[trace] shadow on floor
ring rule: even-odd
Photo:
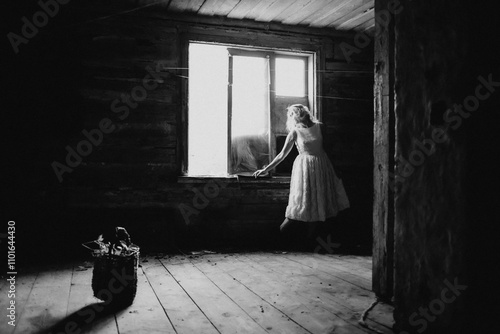
[[[50,328],[39,331],[38,334],[50,334],[73,333],[84,333],[100,325],[105,325],[106,322],[115,322],[114,314],[128,307],[129,306],[113,306],[107,305],[103,302],[101,303],[96,303],[88,305],[62,319]]]

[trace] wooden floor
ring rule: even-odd
[[[371,291],[371,257],[327,255],[305,253],[238,253],[234,254],[205,254],[201,255],[149,256],[143,259],[139,271],[138,292],[133,304],[124,310],[109,314],[102,314],[100,301],[92,296],[91,282],[92,272],[91,263],[77,263],[72,265],[48,267],[18,275],[16,285],[16,327],[9,326],[4,314],[0,327],[1,333],[129,333],[284,333],[392,333],[392,307],[379,302],[370,310],[363,326],[358,322],[362,314],[376,299]],[[6,313],[8,285],[4,278],[0,284],[1,291],[0,308]]]

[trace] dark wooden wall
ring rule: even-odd
[[[374,154],[373,177],[374,181],[373,216],[373,289],[379,298],[389,300],[393,297],[394,255],[394,194],[395,188],[393,175],[394,175],[395,136],[394,97],[394,28],[395,18],[403,9],[399,6],[389,12],[389,6],[390,0],[375,0],[375,8],[377,15],[388,14],[387,22],[380,21],[376,22],[377,32],[375,38],[374,55],[375,69],[374,98]]]
[[[139,244],[158,250],[171,250],[177,247],[253,246],[273,245],[279,225],[283,218],[288,196],[288,182],[237,182],[233,179],[214,184],[202,179],[180,180],[183,146],[183,118],[186,74],[183,50],[184,37],[193,34],[243,44],[315,49],[320,51],[321,113],[331,138],[329,153],[342,176],[352,205],[337,221],[338,238],[353,246],[362,245],[369,249],[371,244],[373,103],[372,44],[364,47],[347,62],[339,45],[342,40],[354,46],[354,34],[274,25],[273,29],[258,23],[171,15],[154,6],[138,10],[113,1],[75,2],[60,7],[60,13],[27,44],[20,45],[18,54],[10,56],[8,77],[11,83],[7,92],[12,104],[9,108],[9,160],[5,162],[10,169],[9,187],[20,226],[26,233],[26,243],[40,244],[49,239],[61,242],[59,250],[93,238],[108,226],[125,225]],[[63,173],[60,183],[51,165],[55,161],[65,164],[68,146],[75,148],[85,137],[81,132],[97,128],[103,119],[109,119],[113,127],[71,173]],[[126,111],[114,112],[112,102],[144,85],[143,80],[150,71],[160,80],[156,88],[147,91],[147,97]],[[12,31],[20,30],[21,22],[17,18],[36,11],[37,7],[14,7],[10,26]],[[215,195],[206,204],[197,192],[205,187]]]
[[[398,333],[485,333],[496,327],[494,310],[498,301],[497,276],[492,273],[490,263],[498,263],[497,237],[498,203],[498,179],[490,158],[498,155],[498,88],[500,79],[498,63],[498,38],[491,33],[499,29],[493,3],[486,1],[479,6],[468,1],[445,1],[429,3],[402,1],[403,10],[396,18],[395,30],[396,160],[399,179],[396,183],[395,206],[395,317]],[[426,139],[426,149],[419,145]]]

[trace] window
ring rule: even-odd
[[[228,45],[210,44],[193,42],[189,44],[188,56],[189,78],[188,82],[187,175],[194,176],[225,176],[237,174],[249,174],[269,163],[280,150],[286,133],[286,109],[290,104],[301,103],[314,108],[313,77],[314,53],[293,53],[284,51],[242,48]],[[290,167],[283,168],[279,172],[289,175]]]

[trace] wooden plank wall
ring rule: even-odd
[[[183,148],[182,135],[183,85],[187,73],[182,67],[182,36],[188,32],[202,33],[255,44],[281,45],[295,48],[300,45],[307,45],[322,50],[319,68],[323,119],[327,126],[331,140],[330,151],[335,165],[342,174],[352,205],[345,224],[359,235],[349,235],[352,240],[371,241],[373,104],[372,46],[365,47],[352,63],[347,63],[339,44],[343,40],[353,45],[353,34],[325,35],[323,30],[289,28],[283,26],[277,33],[266,30],[267,25],[250,24],[247,30],[242,23],[234,27],[218,24],[217,17],[210,21],[193,18],[174,19],[160,8],[150,7],[138,10],[108,2],[74,3],[66,8],[58,24],[47,30],[29,52],[44,52],[38,57],[41,67],[46,66],[49,59],[54,59],[51,70],[58,68],[59,79],[52,77],[53,71],[36,78],[39,89],[48,91],[43,78],[48,78],[52,95],[59,91],[72,101],[62,107],[49,100],[42,110],[53,110],[43,122],[54,134],[32,140],[38,157],[30,162],[33,167],[32,181],[24,181],[37,190],[33,195],[33,203],[62,226],[60,230],[75,234],[82,233],[78,238],[88,238],[104,224],[134,226],[142,224],[152,228],[142,232],[154,238],[154,224],[176,226],[187,235],[206,238],[207,234],[223,243],[269,243],[282,220],[288,197],[288,183],[239,183],[233,180],[218,185],[218,194],[197,209],[193,208],[197,192],[208,186],[206,180],[179,182]],[[71,173],[65,173],[63,182],[59,183],[50,165],[54,161],[64,163],[67,145],[74,148],[85,138],[81,131],[96,129],[103,118],[109,118],[116,128],[104,137]],[[157,75],[161,83],[154,89],[147,90],[144,99],[127,107],[122,100],[133,93],[138,97],[145,78]],[[75,221],[82,221],[86,227],[72,229],[67,225],[68,216]],[[189,206],[192,210],[188,225],[180,209],[181,205]],[[41,48],[46,40],[53,40],[53,49]],[[53,218],[55,206],[60,214]],[[31,131],[35,125],[28,125],[27,131]]]
[[[335,43],[332,58],[326,58],[325,67],[322,83],[322,100],[323,120],[327,128],[327,137],[331,144],[328,152],[330,156],[337,173],[342,179],[350,200],[351,208],[341,213],[337,220],[342,228],[332,232],[334,237],[340,237],[352,244],[368,245],[371,251],[372,232],[373,170],[373,43],[363,48],[359,48],[360,53],[349,55],[346,51],[347,45],[356,47],[356,34],[345,40],[339,40]]]
[[[394,17],[387,26],[378,24],[379,34],[377,34],[374,53],[375,69],[374,107],[375,111],[374,130],[374,195],[373,218],[373,289],[378,297],[390,300],[393,292],[394,258],[394,180],[390,178],[394,173],[395,136],[394,129],[395,124],[394,103]],[[375,12],[386,10],[388,1],[384,0],[375,0]]]

